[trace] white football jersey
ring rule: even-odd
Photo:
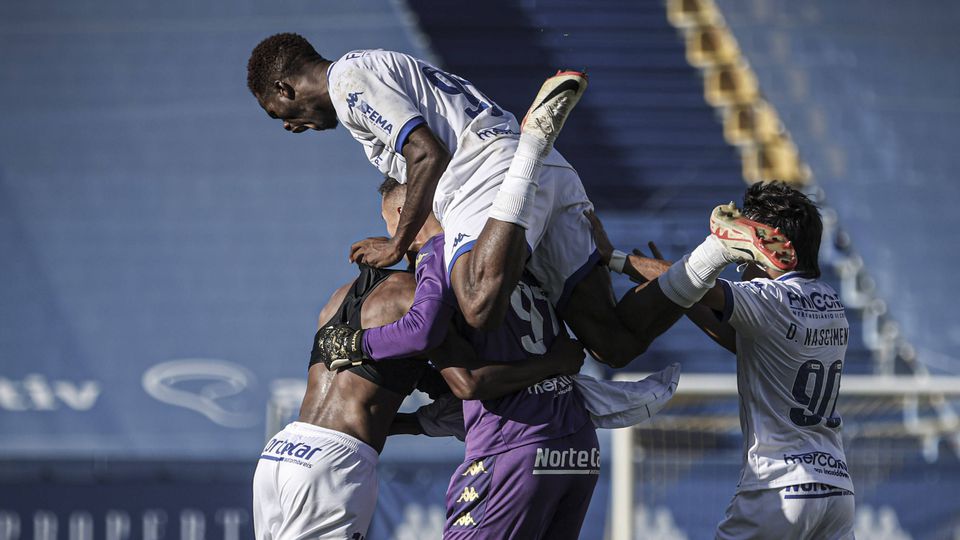
[[[849,327],[839,295],[827,283],[792,272],[775,280],[759,279],[743,282],[721,281],[727,296],[726,316],[736,332],[738,390],[740,395],[740,419],[744,440],[744,464],[737,492],[816,482],[854,491],[840,436],[842,421],[836,405],[849,333]]]
[[[515,151],[520,129],[515,116],[500,107],[464,78],[446,72],[424,61],[402,53],[380,50],[357,50],[346,54],[330,66],[328,73],[329,93],[339,121],[363,147],[370,162],[382,173],[390,176],[402,183],[406,182],[406,164],[401,152],[404,142],[413,128],[425,123],[453,156],[439,183],[434,200],[434,211],[442,223],[445,204],[464,183],[479,172],[491,177],[507,168]],[[563,166],[570,166],[554,151],[544,162]]]

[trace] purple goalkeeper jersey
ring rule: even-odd
[[[477,330],[467,325],[459,313],[443,260],[444,237],[441,233],[427,241],[418,255],[416,269],[417,286],[413,306],[404,317],[392,324],[366,331],[363,337],[364,352],[373,359],[409,356],[423,353],[442,344],[451,320],[455,320],[458,330],[473,346],[481,360],[495,362],[515,362],[546,353],[564,327],[544,293],[526,273],[511,295],[511,304],[503,324],[494,331]],[[497,399],[463,401],[466,433],[466,459],[501,453],[516,447],[566,436],[576,432],[591,420],[570,377],[559,376],[549,378],[518,392]]]

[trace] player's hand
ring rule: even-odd
[[[665,258],[660,251],[656,245],[653,241],[648,241],[648,245],[654,258],[660,260],[665,261]],[[638,252],[639,250],[635,248],[634,252]]]
[[[328,370],[337,370],[344,367],[362,364],[365,359],[362,349],[362,340],[363,330],[356,330],[346,325],[338,324],[325,326],[317,332],[317,342],[320,358]]]
[[[350,262],[360,263],[379,268],[389,267],[395,264],[401,260],[405,250],[402,248],[398,248],[393,239],[384,237],[372,237],[356,242],[351,246],[349,258]]]
[[[557,375],[573,375],[579,372],[583,364],[585,357],[585,352],[582,345],[579,341],[574,340],[565,335],[561,334],[555,340],[550,349],[550,354],[555,357],[555,361],[558,369]]]
[[[647,243],[653,257],[649,257],[639,249],[634,249],[632,253],[629,257],[628,263],[639,273],[646,282],[655,279],[670,267],[671,262],[665,260],[664,257],[654,242]]]
[[[593,209],[582,212],[590,223],[593,237],[603,265],[608,265],[613,254],[614,248],[606,233],[602,223],[596,215]]]

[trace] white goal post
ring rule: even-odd
[[[839,411],[844,419],[844,430],[850,430],[858,437],[910,437],[920,439],[950,437],[956,446],[960,441],[960,421],[949,405],[949,399],[960,399],[960,376],[944,376],[844,375],[841,384]],[[693,373],[681,375],[677,391],[670,403],[653,419],[637,426],[616,430],[612,433],[610,525],[607,536],[609,540],[630,540],[634,538],[635,493],[637,454],[636,432],[663,430],[731,432],[740,430],[736,411],[729,408],[708,418],[683,412],[684,404],[718,401],[730,402],[738,398],[736,374],[705,374]],[[647,374],[625,373],[616,375],[615,380],[637,380]],[[731,496],[735,486],[731,482]],[[849,404],[852,412],[845,410]]]

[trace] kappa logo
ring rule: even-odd
[[[349,93],[346,101],[349,108],[353,109],[359,100],[359,96],[364,92],[355,92],[353,93]]]
[[[470,512],[465,512],[464,514],[460,515],[454,523],[454,526],[464,527],[468,527],[477,526],[475,521],[470,514]]]
[[[472,463],[462,475],[463,477],[468,475],[472,477],[482,473],[486,474],[487,472],[481,459]]]
[[[476,489],[470,486],[466,486],[460,496],[456,501],[457,503],[464,502],[472,502],[476,500],[480,497]]]
[[[495,126],[493,127],[485,128],[477,131],[476,134],[481,140],[485,140],[489,138],[493,138],[505,135],[520,135],[510,127],[501,127]]]
[[[357,109],[359,113],[366,117],[378,128],[387,134],[392,134],[393,125],[368,103],[362,100],[358,97],[364,93],[362,92],[348,93],[346,101],[350,110]]]
[[[425,253],[420,253],[418,254],[415,262],[415,266],[419,266],[422,261],[428,256],[432,253],[429,252],[423,252]]]
[[[456,248],[464,239],[469,238],[469,235],[463,233],[459,233],[455,238],[453,244],[453,248]]]

